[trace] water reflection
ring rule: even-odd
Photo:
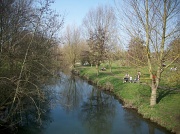
[[[128,109],[124,109],[125,113],[124,111],[124,116],[123,116],[125,121],[131,129],[129,130],[131,130],[130,133],[137,134],[141,133],[144,134],[142,133],[153,134],[169,134],[171,133],[167,131],[162,129],[162,128],[156,125],[148,120],[143,119],[139,114],[138,115],[136,110]]]
[[[41,108],[41,113],[40,117],[41,117],[38,121],[37,118],[37,111],[34,107],[30,107],[30,105],[26,105],[27,108],[28,106],[28,110],[27,111],[23,113],[23,121],[21,125],[18,130],[13,133],[24,134],[40,134],[42,129],[49,125],[52,121],[53,119],[51,115],[50,102],[51,101],[47,100],[42,103],[39,103],[39,107]],[[49,95],[48,98],[53,98],[53,93],[48,91]]]
[[[69,78],[63,79],[63,81],[59,84],[63,85],[59,87],[62,89],[60,89],[58,94],[59,96],[59,102],[64,109],[68,112],[74,110],[79,107],[79,105],[82,99],[82,88],[80,88],[80,84],[79,83],[75,81],[75,77],[72,74]]]
[[[98,134],[110,133],[112,126],[112,119],[114,118],[115,112],[115,105],[112,96],[107,95],[103,93],[99,90],[96,90],[94,87],[89,94],[89,96],[87,100],[83,102],[82,106],[81,107],[80,118],[82,121],[83,125],[87,128],[88,128],[89,133]]]
[[[125,120],[131,128],[132,129],[132,133],[136,134],[143,133],[139,131],[141,130],[139,129],[142,125],[142,121],[140,119],[137,115],[138,114],[135,115],[132,110],[130,111],[131,110],[127,110],[125,109],[126,112],[124,114],[124,118]]]
[[[21,132],[24,133],[52,134],[60,134],[58,133],[65,134],[116,134],[123,133],[121,134],[127,133],[126,134],[130,133],[137,134],[141,133],[158,134],[165,134],[169,132],[167,132],[158,128],[158,127],[146,121],[137,115],[135,111],[127,109],[123,109],[121,105],[118,100],[114,99],[114,96],[106,94],[103,92],[90,85],[86,82],[74,76],[70,75],[61,74],[61,80],[57,81],[55,85],[46,86],[46,88],[51,89],[52,93],[48,96],[51,104],[51,109],[45,108],[46,110],[45,114],[42,117],[43,123],[42,127],[38,129],[37,126],[32,126],[27,130]]]

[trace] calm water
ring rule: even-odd
[[[119,101],[113,96],[105,93],[97,89],[91,85],[84,81],[76,77],[63,75],[56,85],[49,87],[55,90],[51,105],[51,110],[47,111],[42,123],[44,125],[40,128],[32,125],[22,129],[19,132],[19,134],[168,134],[168,132],[154,124],[147,121],[142,118],[134,111],[130,109],[124,109]]]

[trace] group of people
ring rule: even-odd
[[[135,77],[133,81],[132,75],[131,77],[127,72],[123,79],[123,83],[127,82],[134,83],[139,82],[141,74],[141,73],[142,72],[138,71],[136,76]]]
[[[177,71],[177,67],[172,67],[171,66],[170,71]]]

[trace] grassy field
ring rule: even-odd
[[[160,85],[164,89],[158,89],[157,103],[158,104],[153,107],[149,107],[150,96],[151,90],[148,84],[150,83],[150,79],[148,73],[147,67],[140,68],[126,67],[122,67],[117,64],[119,63],[114,63],[112,68],[112,72],[111,74],[106,63],[101,66],[108,68],[107,69],[106,71],[100,71],[100,72],[99,76],[96,75],[96,71],[95,67],[83,66],[75,67],[79,71],[79,75],[90,81],[91,81],[95,84],[100,88],[104,90],[110,90],[124,102],[124,107],[137,109],[138,113],[142,114],[143,117],[151,120],[166,128],[171,131],[179,134],[180,132],[180,93],[179,88],[178,81],[172,84],[171,82],[171,78],[172,76],[176,77],[180,77],[179,76],[177,72],[176,73],[168,71],[169,69],[165,70]],[[137,71],[141,71],[141,79],[140,83],[123,83],[123,76],[127,73],[129,73],[133,78],[137,73]],[[176,90],[171,90],[172,88],[175,89],[176,87]]]

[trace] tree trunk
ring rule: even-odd
[[[150,106],[154,106],[156,103],[156,99],[157,93],[156,95],[157,91],[157,87],[154,81],[152,79],[152,84],[151,89],[152,91],[151,92],[150,105]]]
[[[99,66],[100,65],[96,64],[97,76],[99,75]]]
[[[75,61],[76,61],[74,57],[73,62],[73,70],[75,67]]]
[[[109,61],[110,73],[112,73],[112,63],[110,59]]]

